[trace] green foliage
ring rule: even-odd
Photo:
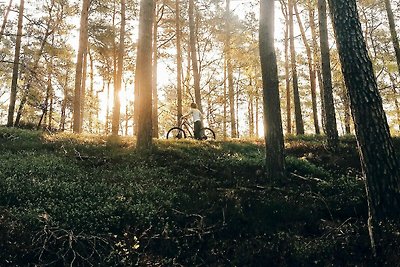
[[[307,159],[303,158],[298,158],[290,156],[289,156],[285,159],[287,166],[287,171],[292,172],[299,173],[303,175],[316,175],[316,177],[321,178],[327,178],[331,176],[331,174],[326,170],[308,161]]]
[[[291,142],[311,142],[320,143],[326,140],[326,137],[322,135],[286,135],[285,138],[286,141]]]
[[[40,132],[12,128],[0,127],[0,149],[3,151],[10,151],[14,152],[23,151],[28,151],[41,149]]]
[[[135,151],[133,139],[82,135],[59,134],[51,135],[38,132],[0,128],[0,134],[3,138],[0,167],[0,239],[7,241],[0,244],[0,265],[52,264],[85,266],[93,264],[107,266],[158,265],[175,265],[300,266],[350,265],[369,262],[368,234],[365,225],[367,210],[362,181],[354,176],[336,174],[329,160],[339,160],[325,151],[320,140],[300,140],[286,141],[289,154],[286,159],[289,175],[282,185],[270,184],[263,177],[264,144],[251,141],[208,142],[159,140],[151,153],[140,154]],[[355,151],[349,143],[342,148]],[[319,164],[321,157],[327,161]]]

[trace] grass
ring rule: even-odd
[[[263,175],[264,147],[261,141],[216,141],[208,142],[159,140],[150,154],[137,154],[133,138],[115,138],[86,135],[75,135],[60,133],[52,135],[40,132],[5,128],[0,128],[0,240],[0,266],[46,265],[103,266],[161,265],[246,266],[337,266],[368,265],[370,258],[368,233],[365,225],[367,210],[362,181],[358,178],[359,173],[354,142],[347,141],[341,145],[341,150],[349,152],[342,157],[328,153],[324,148],[323,139],[308,137],[286,139],[288,177],[282,185],[265,180]]]

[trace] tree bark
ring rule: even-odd
[[[138,79],[135,78],[134,85],[134,101],[133,120],[133,135],[136,136],[137,136],[138,132],[139,112],[139,88]],[[139,71],[139,67],[137,63],[138,63],[136,58],[135,76]]]
[[[88,113],[88,129],[89,133],[93,133],[93,109],[95,109],[96,108],[94,104],[94,60],[91,52],[89,48],[88,51],[89,60],[90,72],[90,77],[89,75],[90,81],[89,94],[90,98]]]
[[[355,0],[329,0],[329,4],[342,68],[349,95],[362,168],[365,179],[369,213],[369,227],[372,247],[378,260],[384,253],[384,245],[381,241],[382,227],[387,220],[399,221],[400,199],[400,167],[396,157],[386,118],[373,69],[364,40]]]
[[[110,109],[110,105],[109,101],[110,97],[110,82],[111,84],[110,77],[107,82],[107,87],[106,108],[106,113],[105,130],[105,135],[108,135],[109,133],[109,125],[110,117],[109,119]]]
[[[67,64],[65,71],[65,79],[63,87],[63,98],[61,106],[61,116],[59,129],[62,131],[66,130],[65,129],[66,113],[68,94],[68,68],[69,68]]]
[[[8,5],[4,16],[2,25],[0,29],[0,40],[1,40],[4,33],[5,27],[7,23],[9,12],[10,12],[13,1],[14,0],[10,0],[9,5]]]
[[[129,122],[130,116],[129,112],[131,103],[129,102],[131,101],[126,101],[125,104],[125,136],[128,136],[129,132]],[[125,94],[127,97],[129,93],[128,88],[126,82],[125,84]]]
[[[153,31],[153,54],[152,75],[152,84],[153,82],[152,89],[152,119],[153,117],[152,124],[153,124],[152,129],[152,134],[154,138],[158,138],[159,134],[158,133],[159,129],[158,128],[158,95],[157,84],[157,80],[158,52],[158,44],[157,40],[158,22],[158,11],[154,12]],[[155,10],[157,9],[157,5],[155,2]]]
[[[100,92],[106,92],[106,81],[103,75],[102,80],[102,82],[101,91],[97,91],[96,94],[96,98],[98,105],[96,109],[96,113],[97,123],[96,122],[97,133],[99,133],[101,132],[100,119],[100,109],[99,107],[101,103],[100,102],[100,98],[99,96]],[[107,104],[107,113],[108,111],[108,102],[107,100],[106,106]],[[108,95],[109,91],[107,93],[107,99],[108,99]],[[106,121],[106,126],[107,124],[107,120]],[[105,118],[107,119],[109,117]],[[105,115],[107,116],[109,115]],[[109,86],[109,83],[108,84]]]
[[[330,56],[328,36],[327,22],[326,5],[326,0],[318,0],[318,6],[320,38],[321,58],[322,69],[323,85],[323,91],[324,111],[323,115],[325,118],[325,131],[327,136],[327,140],[328,146],[331,150],[336,150],[338,147],[338,134],[336,120],[335,110],[333,98],[332,78],[331,71]]]
[[[323,97],[323,85],[321,71],[320,53],[320,49],[318,45],[318,39],[316,26],[315,19],[315,12],[316,2],[313,0],[307,0],[307,3],[309,11],[309,20],[311,33],[312,43],[312,47],[314,71],[319,90],[321,107],[321,113],[324,114],[325,112],[324,102]],[[325,120],[324,116],[321,116],[321,127],[324,132],[325,130]]]
[[[390,78],[391,82],[391,87],[393,95],[395,107],[396,108],[397,122],[397,131],[400,131],[400,105],[398,99],[398,94],[396,81],[394,75],[388,71],[388,74]]]
[[[176,72],[177,78],[177,125],[180,126],[181,124],[181,118],[183,114],[182,101],[182,62],[181,33],[181,28],[180,5],[179,0],[175,0],[176,23],[175,25],[176,27],[176,45],[177,53],[176,57],[177,63],[177,74]]]
[[[223,140],[226,140],[227,138],[227,103],[226,99],[227,95],[227,69],[226,58],[224,58],[223,73],[224,77],[222,78],[224,79],[223,86],[224,86],[223,91]]]
[[[86,110],[85,110],[87,105],[86,104],[86,90],[87,70],[87,60],[88,56],[87,49],[87,44],[83,55],[82,72],[82,79],[80,93],[80,122],[81,132],[83,131],[83,127],[85,114]]]
[[[312,53],[311,48],[308,42],[304,28],[299,14],[296,2],[294,2],[294,9],[297,20],[301,34],[304,45],[306,49],[307,60],[308,64],[310,81],[310,87],[312,102],[312,109],[315,134],[319,135],[320,134],[320,130],[318,116],[317,104],[316,87],[316,77],[314,69]]]
[[[293,0],[288,0],[289,16],[289,29],[290,47],[291,59],[292,79],[294,99],[295,117],[296,131],[296,135],[300,135],[304,134],[304,125],[302,115],[300,99],[298,81],[298,77],[296,63],[296,55],[294,42],[294,38],[293,7]]]
[[[19,69],[20,54],[21,46],[22,32],[23,22],[24,4],[24,0],[20,0],[17,31],[15,51],[14,57],[13,70],[12,81],[10,95],[10,100],[8,112],[8,117],[7,126],[11,128],[14,124],[14,119],[15,105],[17,92]]]
[[[254,137],[254,96],[252,90],[253,89],[251,89],[248,96],[248,111],[249,129],[249,134],[250,138]],[[249,86],[250,88],[253,86],[252,83],[251,78]]]
[[[259,96],[257,93],[255,101],[255,134],[258,139],[259,135]]]
[[[266,173],[268,179],[281,180],[284,176],[285,167],[284,160],[284,151],[283,134],[281,116],[279,90],[277,63],[274,44],[274,0],[261,0],[261,4],[259,36],[260,46],[259,44],[263,86],[264,112],[264,122],[266,149]]]
[[[54,93],[53,88],[50,93],[50,100],[48,114],[48,122],[47,126],[52,132],[53,125],[52,127],[53,115],[54,107],[53,109],[54,99]]]
[[[51,81],[49,78],[47,83],[46,90],[46,94],[44,103],[41,105],[42,113],[38,123],[36,127],[36,130],[38,130],[41,128],[43,120],[46,121],[46,115],[48,110],[48,106],[50,95]]]
[[[200,82],[200,77],[198,63],[197,55],[196,42],[196,27],[194,17],[194,0],[189,0],[189,31],[190,31],[189,35],[191,60],[192,64],[192,68],[194,83],[195,101],[199,110],[203,112],[201,101]]]
[[[138,150],[150,150],[152,146],[152,29],[154,5],[154,0],[141,0],[140,6],[139,23],[139,35],[137,55],[137,72],[135,78],[137,81],[139,97],[138,106],[139,106],[138,123],[138,130],[136,146]]]
[[[231,137],[236,139],[237,135],[235,113],[234,87],[233,80],[232,58],[231,57],[231,26],[230,21],[231,23],[230,8],[230,0],[226,0],[225,21],[226,25],[225,34],[226,34],[225,39],[225,52],[227,68],[228,93],[229,95],[230,118],[231,124]]]
[[[80,24],[79,45],[77,54],[77,58],[75,78],[75,91],[73,107],[73,133],[82,133],[81,116],[81,104],[82,106],[81,99],[82,79],[83,63],[83,59],[87,49],[88,35],[88,16],[90,1],[88,0],[83,0],[81,13]]]
[[[393,12],[391,6],[390,0],[385,0],[385,6],[387,13],[389,24],[392,41],[395,52],[395,53],[397,64],[399,75],[400,73],[400,49],[398,37],[396,30],[394,17]]]
[[[239,117],[239,97],[240,93],[239,90],[239,86],[237,83],[236,90],[236,111],[235,115],[236,114],[234,118],[236,121],[236,137],[239,138],[240,136],[239,127],[240,127],[238,119]]]
[[[343,83],[342,90],[342,94],[344,110],[344,118],[345,130],[345,134],[349,135],[352,133],[351,130],[351,118],[350,101],[349,96],[346,89],[344,84]]]
[[[286,133],[288,134],[292,134],[292,114],[291,99],[290,76],[289,53],[289,20],[288,7],[286,3],[282,0],[280,1],[281,5],[281,9],[285,20],[284,43],[284,54],[285,62],[284,66],[285,72],[285,79],[286,99]]]
[[[48,75],[46,89],[46,94],[44,102],[41,106],[42,112],[42,114],[39,120],[38,124],[36,128],[38,130],[41,128],[43,120],[46,124],[46,116],[49,109],[49,101],[51,97],[52,91],[52,72],[51,68],[52,62],[53,59],[51,57],[50,62],[47,67]]]
[[[120,95],[122,81],[123,69],[123,65],[125,49],[125,29],[126,19],[125,15],[126,5],[125,0],[121,0],[121,22],[119,36],[119,46],[117,56],[117,66],[116,79],[114,82],[115,85],[114,90],[114,104],[113,108],[112,131],[112,135],[117,136],[119,132],[120,124],[120,110],[121,106],[120,99],[119,95]]]

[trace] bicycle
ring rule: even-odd
[[[186,118],[182,119],[181,127],[173,127],[168,130],[166,137],[168,139],[180,139],[189,137],[190,138],[194,138],[194,130],[193,128]],[[210,139],[214,140],[216,139],[216,135],[214,131],[210,128],[206,127],[204,127],[200,129],[201,139],[199,140],[210,140]]]

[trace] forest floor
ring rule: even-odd
[[[158,140],[152,152],[145,154],[136,153],[133,138],[118,138],[84,135],[78,136],[62,133],[53,134],[0,127],[0,266],[253,266],[371,266],[370,244],[367,227],[367,205],[354,137],[342,137],[339,152],[332,154],[325,149],[323,137],[312,136],[290,137],[285,141],[288,176],[279,183],[265,180],[263,175],[264,147],[262,140],[241,140],[200,142],[191,140],[180,141]],[[400,139],[395,139],[396,150],[400,152]]]

